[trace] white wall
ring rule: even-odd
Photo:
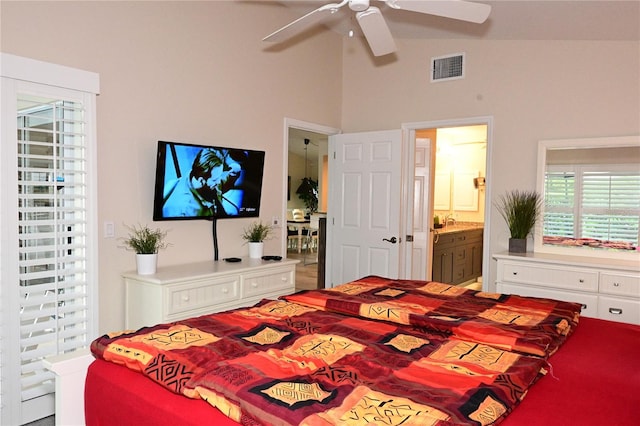
[[[118,238],[126,234],[123,224],[149,223],[170,230],[168,238],[173,245],[159,255],[159,266],[214,258],[210,222],[200,221],[151,223],[156,142],[162,140],[217,144],[266,150],[266,158],[261,218],[266,221],[281,215],[284,204],[282,174],[285,137],[283,131],[285,117],[339,127],[341,108],[341,41],[334,33],[320,32],[289,44],[285,50],[262,42],[262,38],[294,17],[289,9],[252,2],[47,2],[4,2],[0,3],[0,51],[100,73],[101,92],[97,100],[99,176],[99,222],[114,221]],[[100,257],[100,332],[124,328],[124,285],[119,274],[135,268],[135,255],[120,248],[119,240],[101,238],[99,243]],[[218,222],[220,258],[246,255],[248,249],[238,237],[251,220],[227,220]],[[282,245],[280,239],[271,239],[266,246],[267,252],[280,252]]]
[[[492,169],[488,171],[487,192],[490,204],[500,194],[511,189],[535,190],[537,140],[640,134],[640,41],[599,41],[433,40],[396,40],[399,48],[396,62],[373,61],[361,44],[346,39],[343,69],[344,81],[342,127],[344,132],[400,128],[402,123],[484,116],[493,116],[493,146],[488,149]],[[466,51],[466,79],[449,82],[429,83],[429,58]],[[508,249],[508,228],[492,206],[491,210],[489,254]],[[496,275],[495,264],[492,260],[488,282],[493,285]]]

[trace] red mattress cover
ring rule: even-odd
[[[637,367],[638,354],[640,350],[640,326],[587,318],[582,318],[576,330],[559,351],[550,358],[552,371],[536,383],[520,405],[501,423],[508,426],[533,425],[635,425],[639,413],[640,371]],[[85,393],[85,411],[87,426],[101,425],[128,424],[166,426],[185,425],[237,425],[203,400],[193,400],[170,392],[138,373],[114,364],[97,360],[90,367],[87,377]]]

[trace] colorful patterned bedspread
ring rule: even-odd
[[[276,424],[281,425],[445,425],[456,424],[485,425],[498,423],[519,403],[528,389],[547,369],[544,358],[506,351],[493,346],[422,328],[324,311],[284,300],[271,301],[265,300],[255,306],[141,329],[137,331],[103,336],[93,342],[91,348],[95,356],[136,370],[173,392],[192,398],[202,398],[236,421],[248,425]],[[385,290],[381,286],[376,290],[393,293],[399,290],[396,284]]]
[[[445,333],[459,338],[516,352],[546,357],[554,353],[577,326],[581,308],[580,304],[547,299],[482,292],[436,282],[396,280],[374,276],[369,276],[331,289],[307,291],[282,297],[287,300],[324,310],[359,317],[393,322]]]

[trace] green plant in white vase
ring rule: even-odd
[[[272,227],[268,224],[264,224],[260,221],[255,221],[246,228],[244,228],[242,237],[247,243],[254,242],[262,242],[266,240],[269,236],[272,231]]]
[[[124,225],[129,231],[128,236],[122,240],[127,250],[131,250],[136,252],[137,270],[140,275],[152,274],[156,272],[157,262],[157,255],[159,250],[167,248],[170,244],[165,241],[168,232],[160,229],[152,229],[147,225],[130,226]]]
[[[270,235],[272,231],[272,227],[259,221],[256,221],[251,223],[248,227],[243,230],[242,238],[249,244],[249,258],[261,258],[263,254],[264,242]]]
[[[138,254],[157,254],[159,250],[167,248],[170,245],[165,241],[168,231],[164,231],[160,229],[151,229],[148,225],[128,226],[124,225],[129,229],[129,233],[127,237],[123,239],[126,248],[134,251]]]

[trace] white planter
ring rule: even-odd
[[[157,263],[157,253],[155,254],[136,254],[137,271],[138,275],[148,275],[156,273]]]
[[[263,255],[264,243],[262,242],[250,242],[248,243],[249,247],[249,257],[252,258],[261,258]]]

